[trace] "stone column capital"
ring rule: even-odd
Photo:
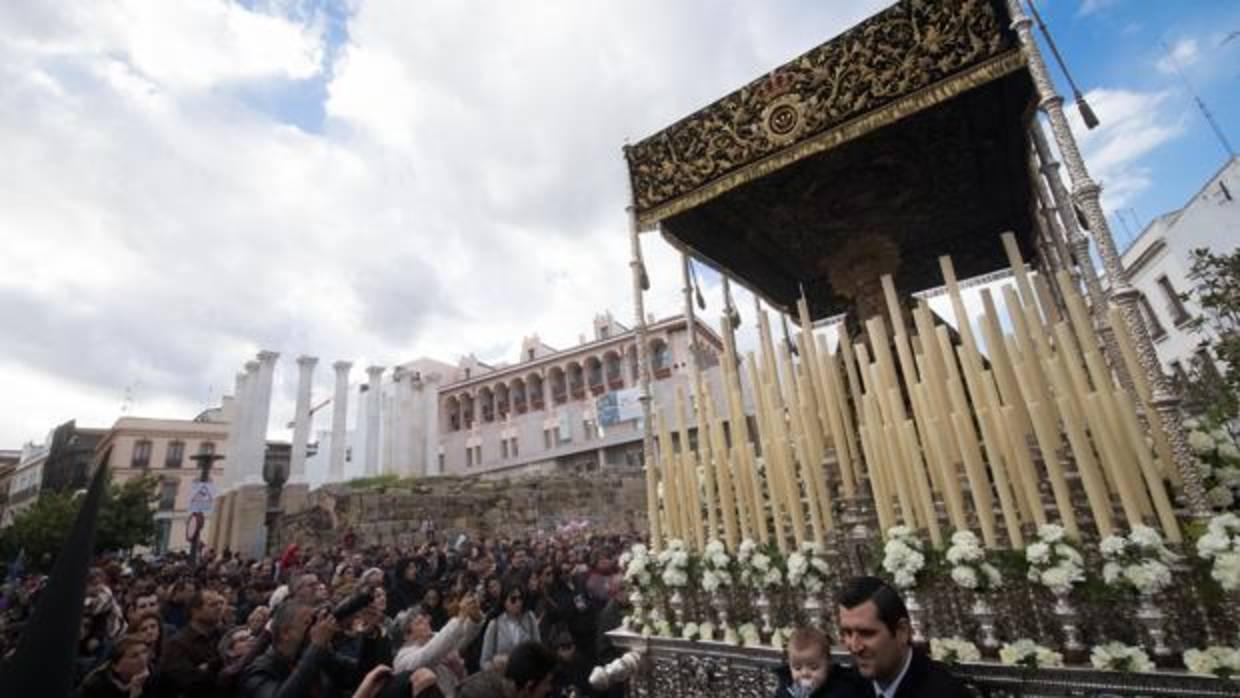
[[[366,368],[366,372],[369,377],[373,379],[377,379],[383,374],[386,369],[382,366],[373,365]]]
[[[317,364],[319,360],[317,357],[305,355],[301,355],[295,360],[299,367],[313,367]]]
[[[332,366],[334,370],[338,373],[347,373],[351,368],[353,364],[349,361],[339,360],[334,362]]]
[[[257,357],[256,357],[260,363],[274,363],[280,356],[279,352],[268,350],[263,350],[258,352]]]

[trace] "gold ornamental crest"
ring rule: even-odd
[[[772,100],[763,110],[761,123],[766,134],[772,143],[779,145],[785,145],[796,141],[806,125],[805,112],[805,104],[800,95],[794,92],[788,92]]]

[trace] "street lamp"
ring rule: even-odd
[[[205,526],[205,516],[201,511],[190,514],[189,526],[193,526],[191,540],[191,549],[190,553],[191,565],[196,565],[200,554],[202,530]],[[209,483],[213,463],[225,457],[220,454],[204,451],[189,457],[197,464],[199,471],[199,477],[198,482]]]
[[[267,490],[267,500],[265,522],[267,534],[266,539],[266,553],[271,554],[277,544],[275,533],[277,523],[282,513],[282,489],[288,478],[288,459],[272,453],[273,449],[269,447],[264,459],[262,474]]]

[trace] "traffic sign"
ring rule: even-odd
[[[209,514],[213,512],[214,491],[214,487],[212,483],[208,482],[192,482],[190,490],[190,495],[188,509],[189,513],[196,513]]]

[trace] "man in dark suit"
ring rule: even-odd
[[[853,658],[859,673],[870,681],[876,698],[969,698],[971,694],[960,680],[943,666],[912,646],[909,614],[900,596],[890,585],[875,577],[859,577],[851,580],[838,595],[840,639]]]

